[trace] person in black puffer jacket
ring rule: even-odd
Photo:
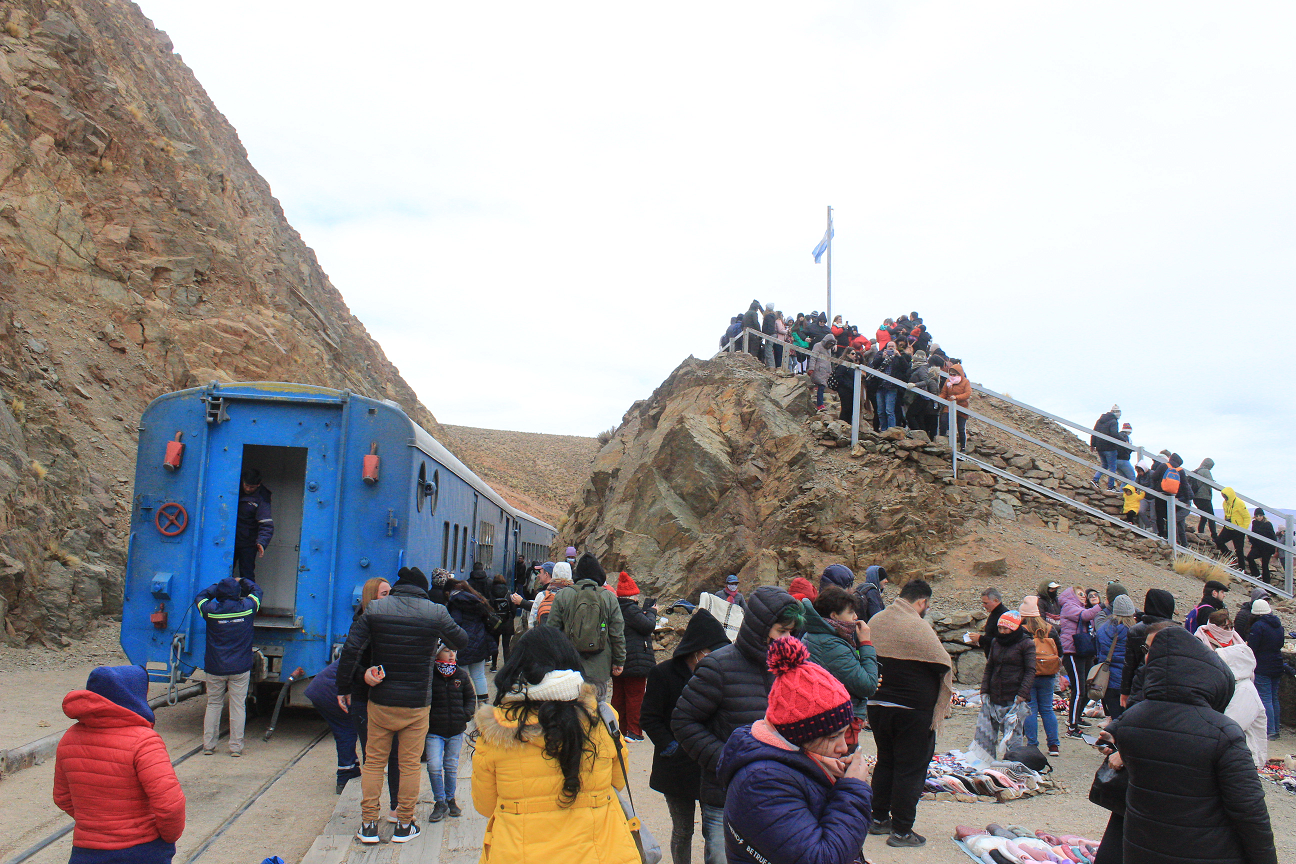
[[[693,614],[671,659],[656,665],[648,675],[641,717],[642,727],[654,744],[653,766],[649,786],[666,797],[672,821],[671,853],[674,864],[690,864],[695,812],[701,781],[701,768],[680,746],[671,729],[671,717],[681,695],[698,664],[712,652],[730,644],[723,626],[706,610],[700,609]]]
[[[476,694],[471,679],[466,670],[458,666],[456,652],[444,646],[437,654],[433,677],[428,732],[426,739],[427,769],[433,792],[434,806],[429,818],[430,822],[439,822],[447,815],[458,818],[463,813],[455,801],[460,754],[465,730],[477,706]]]
[[[509,652],[510,644],[515,633],[516,607],[511,599],[511,595],[504,574],[497,574],[491,583],[488,601],[491,608],[502,620],[502,626],[498,634],[498,643],[490,658],[490,672],[496,672],[501,651],[506,662]]]
[[[496,651],[496,638],[489,632],[488,625],[492,612],[485,597],[461,580],[452,580],[446,585],[447,604],[451,617],[464,629],[467,638],[464,645],[458,651],[458,665],[466,670],[472,679],[479,703],[484,703],[487,697],[486,662]]]
[[[1174,613],[1174,597],[1170,592],[1163,589],[1149,589],[1145,596],[1144,612],[1143,618],[1130,629],[1126,640],[1124,668],[1122,672],[1121,689],[1121,699],[1122,707],[1128,705],[1130,696],[1134,688],[1134,678],[1145,659],[1143,648],[1147,640],[1148,627],[1157,622],[1172,620]]]
[[[491,591],[491,579],[484,566],[481,562],[474,562],[473,567],[466,581],[469,586],[480,595],[485,598],[489,598]]]
[[[622,674],[612,678],[612,706],[618,715],[626,740],[636,742],[644,740],[640,717],[647,678],[655,663],[652,635],[656,628],[656,606],[645,609],[638,604],[639,588],[626,571],[619,574],[616,592],[624,623],[626,658]]]
[[[1277,864],[1277,854],[1263,790],[1240,726],[1223,714],[1234,692],[1235,680],[1230,670],[1210,649],[1185,629],[1171,626],[1155,634],[1147,657],[1142,690],[1125,713],[1108,727],[1130,776],[1123,833],[1123,860],[1140,864],[1178,864],[1191,850],[1191,860],[1221,864]]]
[[[440,645],[459,648],[466,642],[466,634],[441,605],[432,603],[427,597],[428,581],[419,568],[402,568],[389,596],[369,601],[353,622],[340,655],[337,674],[338,700],[344,709],[349,709],[353,676],[363,649],[371,648],[371,663],[383,670],[374,676],[368,696],[368,744],[361,779],[363,792],[361,842],[376,842],[379,801],[383,775],[393,745],[400,750],[400,776],[397,831],[409,829],[419,793],[420,749],[427,732],[433,658]]]
[[[718,649],[699,664],[679,700],[671,720],[672,732],[685,752],[701,766],[702,776],[700,795],[707,864],[718,864],[725,859],[724,815],[725,789],[716,775],[720,756],[733,730],[763,718],[773,678],[767,667],[766,652],[770,639],[796,632],[803,624],[800,604],[782,588],[762,585],[749,595],[745,616],[734,644]]]

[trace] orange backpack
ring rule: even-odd
[[[1061,670],[1061,662],[1055,641],[1049,636],[1047,629],[1040,629],[1033,634],[1036,656],[1036,676],[1048,676],[1055,675]]]

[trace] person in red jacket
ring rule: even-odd
[[[85,689],[72,691],[63,700],[63,712],[76,722],[64,735],[57,748],[53,796],[56,805],[75,819],[71,864],[170,864],[175,853],[175,843],[184,831],[186,802],[162,738],[154,729],[154,714],[147,702],[148,673],[140,666],[103,666],[91,671]]]

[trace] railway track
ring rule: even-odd
[[[329,737],[329,731],[317,718],[302,712],[288,718],[270,744],[259,741],[265,720],[250,721],[245,736],[250,751],[243,759],[235,760],[218,750],[220,755],[195,759],[202,751],[201,737],[172,762],[187,798],[186,832],[177,844],[176,864],[192,864],[231,860],[224,855],[213,854],[213,848],[300,763]],[[6,859],[1,864],[50,864],[68,861],[71,845],[72,819],[65,819],[63,824]],[[329,758],[329,773],[316,784],[320,808],[325,811],[333,804],[331,767],[334,760]],[[276,853],[271,848],[254,861]],[[273,837],[267,837],[262,845],[274,843]]]

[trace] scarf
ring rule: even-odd
[[[1210,648],[1224,648],[1238,643],[1238,636],[1234,630],[1207,623],[1198,628],[1196,635]]]
[[[752,724],[751,735],[758,741],[781,750],[792,752],[802,752],[824,771],[831,784],[835,784],[836,780],[844,776],[845,766],[844,760],[822,756],[804,748],[793,744],[781,735],[774,726],[765,719],[761,719]]]
[[[953,687],[953,664],[935,631],[918,613],[910,602],[897,598],[893,603],[870,620],[871,640],[879,658],[890,658],[937,664],[946,668],[933,715],[932,728],[937,733],[949,712]]]
[[[731,590],[727,585],[724,590],[726,595],[725,599],[730,603],[735,603],[738,592],[736,588]]]
[[[1022,628],[1018,627],[1017,629],[1013,630],[1006,634],[997,632],[995,638],[1003,647],[1010,647],[1016,644],[1023,639],[1026,635]]]
[[[443,676],[448,678],[454,676],[458,667],[457,662],[447,662],[437,661],[435,664],[437,672]]]
[[[538,684],[529,684],[524,681],[517,684],[503,697],[503,702],[514,702],[526,700],[535,701],[574,701],[579,698],[584,679],[581,672],[568,669],[556,669],[545,674]]]
[[[837,635],[843,638],[854,648],[858,648],[859,644],[856,638],[857,634],[856,623],[841,621],[830,617],[823,620],[836,631]]]

